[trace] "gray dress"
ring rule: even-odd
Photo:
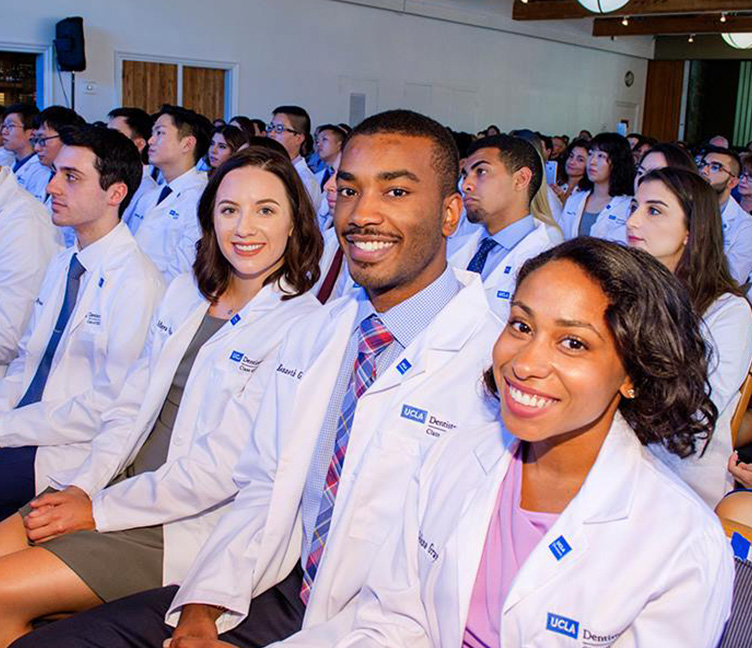
[[[72,569],[103,601],[107,602],[146,590],[162,586],[163,566],[163,532],[161,525],[112,532],[82,531],[64,535],[39,545],[56,555]],[[134,460],[123,472],[111,481],[111,485],[140,474],[156,470],[166,462],[170,439],[187,379],[199,350],[224,324],[225,320],[211,317],[207,313],[187,349],[177,369],[170,389],[153,428]],[[21,509],[22,515],[26,515],[31,508]]]
[[[581,219],[578,231],[578,236],[590,236],[591,229],[597,220],[601,212],[584,212]]]

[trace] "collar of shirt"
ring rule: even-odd
[[[91,271],[96,266],[103,260],[109,256],[110,249],[112,242],[122,236],[123,230],[128,231],[126,224],[121,221],[116,227],[103,237],[92,243],[82,250],[79,248],[78,241],[75,242],[74,249],[78,259],[87,271]]]
[[[22,159],[16,161],[13,166],[13,171],[15,172],[17,171],[34,156],[34,155],[33,151],[32,154]]]
[[[496,241],[506,252],[510,251],[535,229],[535,223],[532,215],[529,214],[523,218],[505,227],[495,234],[489,237]]]
[[[387,311],[378,314],[380,319],[402,348],[407,348],[414,339],[420,334],[459,291],[462,287],[448,264],[443,273],[424,289],[406,300],[396,305]],[[354,331],[365,318],[376,312],[363,289],[358,296],[359,304]]]
[[[199,184],[205,180],[205,174],[202,174],[195,166],[190,169],[170,182],[165,184],[171,189],[174,194],[178,194],[194,185]]]

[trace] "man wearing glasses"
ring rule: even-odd
[[[1,128],[3,140],[3,148],[12,154],[14,159],[12,169],[20,186],[24,188],[36,198],[43,202],[45,195],[45,188],[49,179],[49,173],[41,163],[34,152],[34,146],[31,140],[34,134],[33,123],[39,112],[35,105],[18,103],[7,107]]]
[[[47,185],[54,175],[54,163],[62,147],[60,136],[61,129],[68,126],[80,126],[85,124],[85,120],[73,110],[62,106],[50,106],[39,113],[34,119],[34,134],[30,141],[46,175],[42,196],[37,196],[51,213],[51,199],[46,189]],[[62,233],[65,245],[68,249],[75,244],[75,233],[71,227],[62,227]]]
[[[310,136],[310,117],[306,110],[298,106],[288,105],[290,106],[280,106],[273,111],[271,121],[266,128],[268,137],[277,141],[284,146],[310,197],[315,209],[318,210],[322,195],[319,183],[307,164],[301,153],[306,141]]]
[[[738,185],[741,168],[741,163],[737,154],[729,149],[709,147],[699,165],[700,172],[717,193],[723,222],[724,246],[730,270],[735,279],[741,284],[745,284],[752,273],[752,217],[744,211],[730,193]]]

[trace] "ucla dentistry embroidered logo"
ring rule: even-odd
[[[424,410],[405,404],[402,408],[401,417],[410,420],[423,424],[426,423],[428,412]]]
[[[403,404],[401,412],[401,417],[406,419],[426,426],[425,433],[430,436],[438,438],[446,431],[451,431],[457,427],[454,423],[440,419],[432,415],[427,411],[408,404]]]
[[[551,613],[548,612],[546,628],[549,631],[564,635],[576,639],[578,638],[579,630],[579,622],[562,616]]]
[[[235,363],[238,363],[238,370],[244,373],[253,373],[262,362],[259,360],[253,360],[246,355],[239,351],[232,351],[230,355],[230,360]]]

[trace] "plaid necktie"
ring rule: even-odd
[[[327,473],[319,510],[312,536],[300,594],[302,600],[307,605],[313,584],[324,550],[330,526],[341,473],[343,467],[353,419],[358,400],[376,378],[376,357],[391,344],[394,338],[375,313],[363,320],[359,328],[358,352],[350,382],[340,409],[332,458]]]
[[[496,241],[490,238],[486,238],[482,240],[476,253],[471,260],[466,269],[473,272],[482,273],[484,267],[488,256],[491,250],[499,244]]]

